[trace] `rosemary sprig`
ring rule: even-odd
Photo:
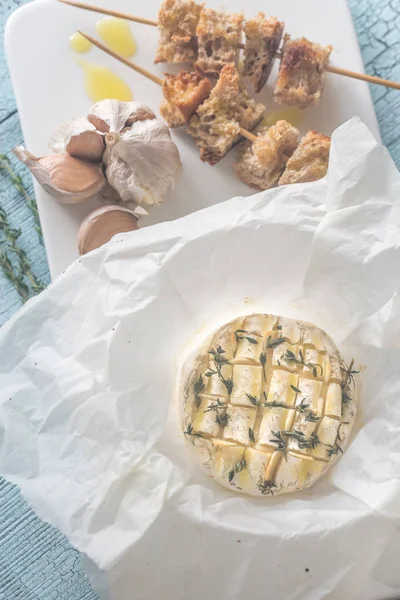
[[[254,337],[250,337],[251,333],[250,334],[245,330],[239,329],[235,331],[235,335],[237,342],[242,339],[247,339],[248,342],[252,344],[258,344],[258,342]],[[239,335],[241,334],[247,334],[245,335]]]
[[[194,381],[192,385],[193,385],[194,394],[195,398],[195,403],[198,409],[201,404],[201,400],[200,396],[201,392],[205,389],[205,385],[201,373],[197,380]]]
[[[273,487],[274,488],[278,487],[272,481],[268,480],[261,480],[257,485],[257,487],[261,492],[264,495],[274,495]]]
[[[13,284],[23,301],[26,301],[30,295],[30,290],[24,278],[27,279],[34,294],[40,293],[46,286],[37,278],[33,272],[27,256],[25,252],[18,244],[18,240],[21,234],[21,231],[10,226],[7,215],[4,210],[0,207],[0,230],[3,234],[4,238],[0,243],[4,245],[12,253],[17,257],[18,263],[18,270],[16,273],[8,254],[4,249],[2,253],[1,266],[5,277]]]
[[[246,460],[243,458],[235,464],[235,465],[228,473],[228,481],[231,483],[235,475],[235,474],[240,472],[244,469],[246,468]]]
[[[36,200],[29,195],[23,184],[21,176],[15,173],[15,172],[12,168],[9,158],[4,154],[0,154],[0,169],[7,172],[13,185],[20,194],[24,196],[28,207],[30,209],[35,221],[35,229],[39,237],[40,244],[43,244],[42,232],[40,222],[39,215],[37,207]]]
[[[222,355],[226,352],[219,345],[216,350],[211,348],[208,353],[213,356],[215,366],[215,370],[209,367],[207,372],[205,374],[206,377],[210,377],[217,374],[226,388],[229,394],[231,394],[233,389],[233,380],[230,378],[225,378],[221,371],[224,364],[229,364],[229,360]]]
[[[282,434],[289,438],[296,439],[298,443],[299,449],[314,449],[320,442],[318,436],[314,433],[311,434],[311,436],[307,436],[302,432],[295,429],[291,431],[283,431]]]
[[[0,249],[0,266],[4,275],[9,282],[13,285],[23,302],[26,302],[29,298],[30,295],[28,286],[27,286],[22,277],[14,272],[14,268],[7,254],[2,247]]]
[[[290,350],[286,350],[284,357],[287,362],[292,362],[301,365],[303,365],[311,369],[315,378],[318,376],[318,369],[320,369],[320,375],[322,378],[323,372],[323,368],[320,364],[310,362],[306,363],[301,349],[299,351],[299,358]]]

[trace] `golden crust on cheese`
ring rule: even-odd
[[[357,406],[353,364],[347,367],[334,342],[325,332],[310,323],[264,314],[256,314],[238,318],[225,325],[212,334],[199,349],[191,354],[184,365],[180,391],[180,420],[185,439],[198,464],[221,485],[234,491],[255,496],[276,495],[309,487],[337,460],[347,446],[356,415]]]

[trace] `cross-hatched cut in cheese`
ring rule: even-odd
[[[282,336],[288,338],[289,343],[293,345],[297,344],[301,341],[302,335],[302,327],[299,326],[299,322],[291,319],[283,318],[279,318],[279,325],[280,329],[279,331]]]
[[[224,380],[216,373],[213,374],[208,377],[204,375],[203,379],[205,383],[205,392],[209,395],[214,395],[219,396],[222,398],[228,398],[229,394],[226,384],[223,382],[232,378],[232,373],[233,369],[230,364],[224,364],[221,368],[221,374]],[[213,360],[210,360],[209,364],[209,368],[205,373],[210,373],[211,368],[214,372],[216,369],[215,364]]]
[[[304,349],[304,362],[306,363],[304,367],[304,372],[309,373],[319,379],[323,378],[326,373],[327,369],[327,365],[329,365],[329,358],[324,354],[313,349]]]
[[[329,383],[326,394],[325,413],[327,416],[341,418],[342,395],[342,391],[341,386],[337,383]]]
[[[278,488],[292,488],[297,489],[304,486],[308,474],[309,466],[308,461],[291,455],[287,454],[285,459],[283,455],[275,476],[275,484]]]
[[[193,430],[197,433],[207,434],[211,436],[218,436],[220,425],[217,421],[217,413],[221,416],[225,414],[226,410],[225,408],[218,408],[218,410],[210,410],[210,408],[217,406],[215,397],[208,397],[201,394],[201,403],[196,415],[192,423]]]
[[[285,430],[289,415],[294,414],[294,411],[282,408],[264,408],[262,411],[262,418],[259,431],[259,439],[258,437],[259,444],[273,447],[277,445],[272,441],[274,438],[274,432],[277,432]]]
[[[214,474],[217,479],[228,479],[230,471],[244,458],[245,448],[238,445],[217,445],[216,447],[214,459]]]
[[[233,389],[230,398],[231,403],[235,405],[253,406],[253,404],[248,397],[248,395],[252,396],[259,400],[262,392],[262,370],[261,366],[245,365],[234,365],[233,370]]]
[[[297,345],[293,345],[285,342],[274,348],[273,352],[272,361],[273,366],[282,366],[289,370],[293,372],[297,372],[301,370],[304,366],[295,361],[290,359],[288,352],[293,354],[297,357],[299,357],[299,351],[301,346]]]
[[[237,335],[242,336],[242,339],[239,339],[235,360],[236,362],[240,359],[253,361],[259,365],[259,357],[262,350],[262,339],[254,335],[241,333]],[[253,342],[249,341],[253,339]]]
[[[297,394],[296,405],[301,404],[299,403],[307,404],[310,410],[317,414],[322,414],[322,408],[324,403],[324,399],[321,395],[322,386],[322,382],[312,379],[300,377],[298,381],[298,388],[301,392]]]
[[[340,449],[345,450],[356,415],[357,405],[355,391],[352,381],[346,385],[346,403],[343,402],[341,385],[344,379],[345,364],[330,337],[308,323],[266,315],[253,315],[236,319],[211,335],[201,347],[190,355],[184,366],[181,389],[181,423],[186,443],[203,469],[221,485],[236,493],[270,496],[302,489],[311,485],[341,456]],[[282,342],[271,348],[271,342],[287,335],[296,344]],[[218,351],[221,361],[216,363],[213,353]],[[288,349],[297,360],[287,360]],[[258,342],[240,339],[242,335]],[[262,350],[262,360],[258,362]]]
[[[271,333],[278,322],[278,318],[274,316],[270,315],[251,315],[245,319],[242,327],[247,331],[257,333],[261,337],[266,337],[270,333]]]
[[[321,421],[318,430],[318,437],[320,442],[318,446],[312,451],[312,455],[321,458],[329,458],[329,447],[334,447],[337,439],[338,430],[340,423],[337,419],[333,419],[329,417],[324,417]]]
[[[298,382],[298,375],[282,370],[276,370],[271,372],[267,378],[269,382],[267,397],[268,402],[282,402],[289,406],[293,406],[297,395],[297,393],[294,388],[297,388]]]
[[[246,469],[245,471],[248,477],[246,481],[240,472],[237,482],[245,493],[256,494],[259,489],[258,485],[264,482],[264,476],[273,453],[269,452],[264,452],[248,447],[245,452]]]
[[[244,408],[231,405],[227,411],[227,423],[224,429],[223,437],[226,439],[238,442],[247,446],[250,442],[249,428],[253,430],[256,416],[256,408]]]

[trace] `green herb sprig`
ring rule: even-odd
[[[14,172],[9,159],[5,154],[0,154],[0,170],[6,171],[10,178],[11,182],[19,193],[25,198],[27,205],[31,212],[34,218],[35,224],[35,229],[39,237],[40,244],[43,244],[42,232],[40,222],[36,201],[33,197],[31,197],[25,188],[22,180],[21,176]]]
[[[236,464],[228,473],[228,480],[230,484],[234,478],[235,474],[240,472],[244,469],[246,468],[246,461],[244,458],[239,461]]]
[[[245,339],[250,343],[255,345],[258,344],[258,340],[255,339],[255,337],[251,337],[250,338],[251,334],[245,330],[239,329],[235,331],[235,335],[237,342],[242,339]],[[244,334],[246,335],[241,335]]]
[[[192,424],[188,424],[187,429],[184,433],[186,435],[194,437],[202,437],[202,434],[200,433],[196,433],[194,432]]]
[[[257,488],[261,491],[262,495],[274,495],[274,491],[273,488],[277,488],[276,484],[269,480],[262,480],[257,484]]]
[[[210,377],[217,374],[226,388],[229,394],[231,394],[233,389],[233,382],[232,378],[225,378],[221,372],[223,365],[229,364],[229,360],[222,355],[226,353],[219,345],[216,350],[212,349],[208,350],[208,353],[213,356],[215,366],[215,370],[209,367],[207,372],[205,374],[206,377]]]
[[[221,401],[218,398],[217,401],[213,403],[210,404],[207,409],[203,411],[205,413],[215,411],[216,413],[216,422],[220,425],[226,426],[228,424],[229,416],[227,413],[222,413],[218,412],[222,409],[225,410],[226,408],[226,403]]]
[[[283,431],[282,434],[289,438],[296,439],[299,449],[316,449],[314,448],[321,443],[318,437],[315,433],[312,433],[311,436],[307,436],[302,432],[295,429],[290,431]]]
[[[200,375],[193,383],[193,387],[195,399],[195,403],[198,409],[199,405],[200,407],[201,401],[200,394],[204,391],[205,387],[204,381],[201,374]]]
[[[299,358],[290,350],[286,350],[284,357],[286,361],[290,363],[294,363],[305,366],[311,369],[314,377],[316,378],[318,375],[318,369],[320,369],[320,375],[322,378],[323,372],[323,367],[320,365],[315,363],[309,362],[306,363],[301,349],[299,351]]]
[[[3,235],[3,239],[0,243],[3,247],[0,257],[0,265],[6,278],[12,283],[23,301],[27,301],[31,295],[31,291],[35,294],[39,293],[46,287],[36,276],[33,272],[27,255],[23,249],[19,246],[18,241],[21,231],[10,226],[7,215],[4,210],[0,207],[0,231]],[[10,258],[9,252],[15,255],[19,268],[15,269]]]

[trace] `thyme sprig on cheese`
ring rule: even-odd
[[[298,430],[294,429],[290,431],[282,431],[282,434],[289,438],[295,439],[297,441],[299,449],[315,449],[318,444],[319,446],[320,442],[318,436],[314,433],[312,433],[311,436],[305,436],[305,434]]]
[[[196,407],[199,408],[201,401],[200,394],[204,391],[205,387],[205,385],[201,374],[193,383],[193,387]]]
[[[216,350],[212,349],[208,350],[208,354],[212,355],[214,360],[215,370],[209,366],[207,371],[205,374],[206,377],[210,377],[217,374],[226,388],[229,394],[231,394],[233,389],[233,380],[230,378],[225,378],[222,373],[222,369],[223,365],[229,364],[229,360],[225,357],[223,355],[225,352],[221,346],[218,346]]]
[[[205,413],[215,411],[216,413],[216,421],[219,425],[223,425],[223,426],[227,425],[229,419],[229,415],[225,413],[220,414],[219,410],[225,410],[226,408],[226,403],[221,401],[218,398],[216,402],[210,404],[207,409],[203,411]]]
[[[309,362],[305,362],[303,354],[301,348],[299,351],[299,358],[292,351],[288,349],[285,354],[284,357],[287,362],[302,365],[307,367],[311,369],[314,377],[316,378],[318,375],[318,369],[320,369],[320,376],[323,377],[323,367],[317,363]]]
[[[236,474],[240,472],[244,469],[246,468],[246,460],[243,458],[235,464],[235,466],[229,471],[228,475],[228,479],[229,483],[231,483],[235,475]]]
[[[256,397],[249,394],[246,394],[248,398],[254,406],[264,408],[281,408],[290,410],[294,410],[300,413],[305,415],[305,420],[311,422],[316,422],[321,419],[309,408],[310,405],[305,403],[304,397],[299,405],[293,406],[287,404],[282,402],[276,401],[269,401],[265,392],[263,393],[265,400],[264,402],[260,402]],[[294,391],[301,393],[299,389],[294,386],[291,386]]]
[[[249,343],[254,344],[258,344],[258,340],[255,339],[255,337],[251,337],[250,338],[251,334],[245,330],[239,329],[235,331],[235,335],[237,342],[242,339],[246,339]],[[246,335],[241,335],[241,334],[245,334]]]
[[[262,495],[274,495],[273,487],[274,488],[278,487],[277,486],[276,484],[269,480],[264,480],[266,481],[261,481],[257,484],[257,488],[259,489]]]

